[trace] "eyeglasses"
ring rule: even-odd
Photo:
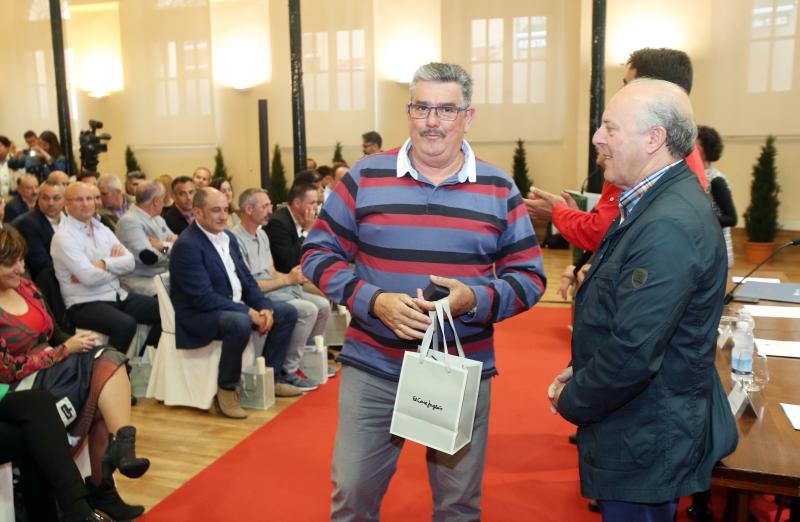
[[[409,103],[407,106],[407,111],[411,118],[416,119],[426,119],[432,110],[434,111],[438,119],[442,121],[453,121],[458,117],[459,113],[465,111],[469,107],[464,107],[449,105],[433,106],[415,103]]]

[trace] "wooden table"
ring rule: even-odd
[[[800,497],[800,431],[794,430],[779,403],[800,404],[800,359],[769,357],[768,366],[770,381],[761,393],[765,405],[763,414],[760,419],[746,413],[737,418],[740,438],[737,449],[714,468],[712,483],[737,490],[735,511],[737,520],[747,520],[748,492],[756,492]],[[800,320],[792,319],[756,317],[755,336],[768,339],[800,341]],[[730,391],[730,368],[731,350],[717,350],[717,367],[726,390]]]

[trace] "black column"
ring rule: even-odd
[[[65,158],[67,175],[79,174],[72,171],[73,157],[70,113],[69,109],[66,76],[65,57],[60,0],[50,0],[50,18],[55,74],[60,141]]]
[[[293,130],[294,170],[295,175],[306,168],[306,158],[307,154],[306,147],[305,131],[302,63],[302,39],[300,9],[300,0],[289,0],[290,46],[291,64],[292,100]]]
[[[260,173],[261,187],[265,189],[269,190],[270,186],[269,142],[268,137],[268,108],[266,99],[258,99],[259,142],[260,156]]]
[[[587,187],[588,192],[602,192],[603,176],[590,176],[596,170],[596,151],[591,142],[594,133],[601,123],[604,106],[605,89],[604,84],[604,67],[605,53],[604,49],[606,21],[606,0],[592,0],[592,53],[590,91],[589,140],[588,170],[589,180]]]

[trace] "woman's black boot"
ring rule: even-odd
[[[134,505],[129,505],[122,500],[113,482],[109,483],[104,482],[99,486],[95,486],[87,477],[86,484],[89,494],[87,499],[91,507],[113,519],[119,521],[123,521],[132,520],[142,515],[145,510],[144,506]]]
[[[102,461],[103,483],[113,483],[112,475],[116,468],[125,476],[131,478],[137,478],[143,475],[149,467],[150,463],[149,459],[136,457],[135,450],[136,429],[132,426],[124,426],[118,430],[116,436],[109,434],[109,445],[103,457]]]

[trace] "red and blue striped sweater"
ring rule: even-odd
[[[368,314],[368,305],[376,291],[403,292],[416,297],[416,289],[427,286],[431,274],[458,279],[472,288],[477,298],[477,313],[457,318],[456,327],[467,357],[482,361],[484,378],[496,374],[493,340],[493,324],[530,308],[540,299],[546,284],[540,249],[519,192],[509,176],[493,165],[475,159],[467,142],[462,145],[466,160],[461,172],[435,186],[411,168],[405,172],[409,142],[401,148],[366,157],[355,164],[329,197],[304,244],[303,271],[329,298],[348,307],[352,316],[341,355],[341,362],[389,379],[398,380],[404,351],[417,349],[417,343],[400,339],[376,318]]]

